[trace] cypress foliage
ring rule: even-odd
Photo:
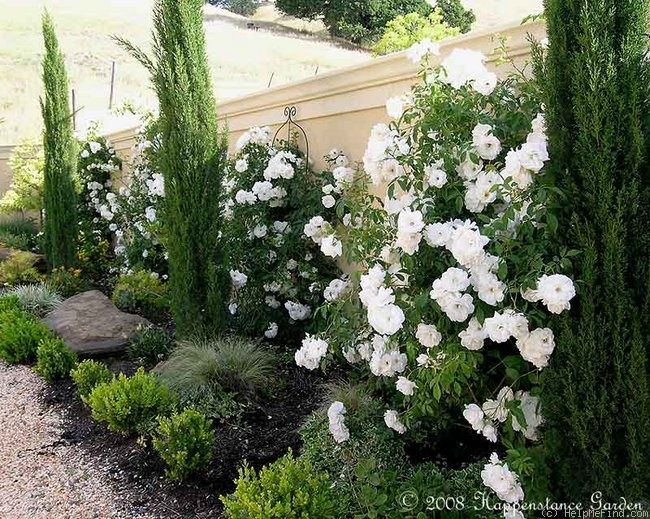
[[[604,499],[617,500],[622,496],[638,500],[649,495],[648,485],[650,413],[650,398],[647,378],[648,332],[648,272],[650,236],[648,217],[647,114],[648,103],[647,72],[644,57],[648,47],[645,34],[648,11],[648,0],[545,0],[549,45],[545,63],[539,64],[538,73],[546,104],[550,151],[555,175],[571,200],[566,210],[567,246],[583,250],[575,264],[575,276],[580,282],[571,313],[562,320],[556,332],[557,350],[545,375],[544,410],[548,425],[546,443],[555,470],[559,497],[587,500],[594,491],[602,491]]]
[[[76,198],[74,178],[77,165],[76,150],[68,92],[68,82],[63,55],[60,50],[52,19],[47,11],[43,14],[42,25],[45,53],[42,63],[43,70],[44,96],[40,101],[44,125],[44,202],[45,216],[44,220],[45,252],[49,263],[53,266],[73,266],[75,258],[77,229]]]
[[[165,201],[162,219],[169,258],[170,282],[173,315],[179,334],[211,333],[222,328],[225,320],[225,296],[230,285],[228,274],[222,271],[223,257],[219,240],[221,224],[220,207],[222,177],[226,163],[224,134],[220,135],[206,54],[202,12],[203,0],[156,0],[154,4],[153,59],[149,59],[145,53],[123,40],[117,40],[148,68],[159,100],[161,137],[162,141],[159,163],[165,182]]]

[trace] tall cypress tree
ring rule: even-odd
[[[583,250],[574,265],[579,285],[571,313],[562,320],[556,332],[557,349],[550,367],[545,374],[544,411],[548,424],[546,440],[558,483],[557,494],[573,499],[587,499],[594,491],[602,491],[605,498],[615,500],[622,496],[633,499],[648,497],[650,400],[647,376],[648,330],[648,271],[650,236],[648,217],[647,123],[648,91],[644,56],[647,51],[646,27],[648,12],[648,0],[545,0],[549,45],[545,62],[537,71],[545,97],[552,170],[571,200],[565,215],[567,246]]]
[[[72,117],[68,94],[68,82],[63,55],[60,50],[52,19],[47,11],[43,14],[42,25],[45,53],[42,64],[43,69],[44,97],[40,100],[44,126],[44,215],[45,250],[48,261],[53,267],[74,265],[75,258],[77,229],[76,200],[74,177],[76,170],[76,145],[73,133]]]
[[[221,218],[220,214],[221,184],[226,163],[224,134],[220,135],[205,46],[202,10],[204,0],[156,0],[154,6],[153,59],[149,59],[145,53],[123,40],[117,40],[148,68],[158,97],[160,113],[161,147],[159,162],[165,181],[165,203],[162,217],[169,262],[172,308],[175,323],[181,335],[218,331],[225,322],[225,300],[230,278],[222,270],[224,256],[220,248]]]

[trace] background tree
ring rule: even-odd
[[[245,16],[250,16],[255,13],[260,4],[260,0],[207,0],[209,4],[226,9],[237,14]]]
[[[169,265],[172,312],[179,334],[185,336],[202,332],[208,333],[222,328],[225,317],[225,296],[230,284],[229,276],[221,270],[223,258],[219,240],[221,224],[220,204],[222,195],[221,184],[226,161],[224,135],[219,134],[215,104],[206,53],[202,11],[203,0],[156,0],[154,4],[153,60],[127,42],[119,40],[150,72],[159,101],[161,145],[157,161],[165,180],[165,195],[162,218],[165,244],[169,255]]]
[[[432,6],[424,0],[330,0],[326,2],[315,2],[311,0],[276,0],[276,7],[286,14],[300,18],[314,19],[318,17],[322,18],[331,35],[344,38],[356,43],[370,43],[377,40],[383,32],[388,22],[401,15],[416,13],[427,17],[433,10]],[[466,10],[458,0],[441,0],[437,5],[441,12],[444,21],[453,27],[457,27],[463,32],[468,32],[475,18],[472,12]]]
[[[406,15],[399,16],[387,23],[385,31],[381,38],[373,47],[373,53],[381,55],[406,49],[426,38],[435,41],[439,40],[459,34],[460,30],[455,27],[451,27],[443,21],[441,12],[437,9],[427,17],[421,15],[417,13],[410,13]]]
[[[537,49],[538,74],[545,97],[553,170],[569,197],[566,219],[572,224],[566,245],[583,250],[575,263],[575,277],[580,280],[577,298],[570,315],[557,329],[557,349],[545,382],[544,413],[548,421],[547,444],[559,486],[558,493],[572,499],[585,499],[599,489],[608,500],[645,498],[649,492],[649,398],[647,377],[648,331],[648,275],[650,232],[648,225],[648,210],[647,121],[648,101],[645,28],[648,15],[648,0],[545,0],[550,45],[545,62],[541,64],[541,49]]]
[[[42,147],[29,141],[24,141],[15,147],[9,161],[9,166],[12,173],[12,182],[9,189],[0,200],[0,212],[5,214],[35,212],[42,216],[43,200],[43,176],[44,160]]]
[[[43,70],[44,96],[41,100],[41,107],[44,123],[43,147],[44,151],[44,216],[45,252],[49,263],[53,266],[71,266],[75,260],[77,227],[76,202],[74,177],[77,164],[76,145],[73,133],[72,118],[68,94],[68,82],[63,55],[60,50],[53,23],[49,13],[45,12],[43,16],[42,27],[45,49],[45,55],[42,62]]]

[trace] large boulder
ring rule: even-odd
[[[87,356],[114,353],[124,351],[139,327],[150,325],[149,321],[142,317],[120,311],[114,305],[109,298],[99,291],[93,290],[76,295],[66,300],[58,307],[43,318],[43,322],[66,342],[69,347],[83,356]]]

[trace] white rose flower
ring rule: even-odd
[[[515,399],[520,400],[520,408],[526,421],[525,427],[519,423],[517,417],[513,413],[512,426],[513,430],[522,432],[527,439],[534,441],[538,439],[538,428],[543,423],[543,419],[539,409],[539,398],[531,395],[527,392],[523,391],[518,391],[515,395]]]
[[[513,337],[518,339],[527,335],[528,331],[528,322],[524,315],[511,309],[507,309],[500,313],[496,312],[493,317],[486,318],[484,322],[483,328],[486,334],[493,342],[502,343]]]
[[[247,275],[237,270],[230,270],[230,276],[234,287],[237,289],[243,288],[247,283],[248,279]]]
[[[305,368],[309,370],[314,370],[319,366],[322,359],[327,353],[328,349],[328,343],[325,341],[307,334],[304,340],[303,338],[301,349],[297,350],[294,356],[297,365]]]
[[[477,319],[473,317],[469,322],[467,329],[459,333],[458,335],[461,340],[461,345],[471,351],[476,351],[483,348],[486,335],[482,327]]]
[[[379,334],[391,336],[398,332],[402,327],[405,317],[404,313],[400,307],[394,304],[387,304],[389,305],[381,306],[371,305],[368,309],[367,315],[369,323],[374,330]]]
[[[498,138],[492,134],[492,128],[490,125],[478,123],[472,131],[473,141],[473,145],[481,158],[487,160],[494,160],[499,154],[501,150],[501,144]]]
[[[417,388],[417,384],[409,380],[405,377],[399,376],[396,382],[396,389],[403,394],[407,396],[411,396],[414,394],[414,390]]]
[[[253,233],[255,237],[259,238],[263,238],[267,233],[267,226],[263,224],[259,224],[253,229]]]
[[[248,161],[244,158],[240,159],[238,159],[235,164],[235,170],[240,173],[241,173],[245,172],[248,168]]]
[[[484,414],[481,408],[473,403],[465,406],[463,413],[464,418],[468,421],[472,428],[474,430],[479,432],[483,430],[485,424],[484,421]]]
[[[484,484],[495,492],[500,499],[508,503],[518,503],[524,499],[523,489],[519,483],[517,475],[510,471],[506,463],[500,462],[495,452],[490,458],[490,462],[485,465],[481,473],[481,476]]]
[[[342,242],[333,234],[322,238],[322,239],[320,248],[324,255],[335,258],[342,255]]]
[[[570,301],[576,294],[575,288],[571,279],[564,275],[558,274],[546,275],[541,276],[537,283],[536,295],[548,309],[551,313],[559,314],[563,311],[571,308]]]
[[[278,332],[278,327],[277,323],[273,322],[271,322],[268,327],[264,333],[264,336],[269,339],[272,339],[276,337]]]
[[[406,428],[399,418],[397,411],[393,410],[387,410],[384,415],[384,420],[387,426],[400,434],[404,434],[406,432]]]
[[[547,366],[550,356],[555,348],[554,336],[552,330],[547,328],[539,328],[534,330],[529,334],[518,339],[516,345],[522,357],[533,364],[536,368],[541,369]]]
[[[428,184],[437,188],[442,188],[447,182],[447,175],[443,168],[442,170],[443,162],[444,161],[441,160],[429,165],[424,168],[425,177]]]
[[[253,193],[243,190],[239,190],[235,195],[235,199],[237,203],[242,204],[247,204],[252,205],[256,203],[257,197]]]
[[[396,120],[401,118],[405,109],[410,103],[410,96],[407,94],[405,94],[400,96],[396,96],[388,99],[386,102],[386,110],[389,117]]]
[[[295,321],[300,321],[305,320],[310,316],[311,309],[308,305],[304,305],[296,302],[291,301],[287,301],[284,306],[288,313],[291,319]]]
[[[324,207],[329,209],[330,208],[334,207],[334,206],[336,202],[335,198],[331,195],[324,195],[321,200]]]
[[[473,297],[469,294],[465,294],[461,295],[457,293],[450,293],[449,295],[437,301],[443,311],[451,321],[458,322],[464,322],[473,313],[475,308],[473,302]]]
[[[497,395],[497,399],[489,399],[482,404],[482,409],[486,417],[494,421],[503,422],[507,419],[508,413],[507,404],[514,399],[514,393],[510,387],[506,386],[501,389]]]
[[[429,325],[424,323],[420,323],[417,328],[416,335],[417,340],[426,348],[431,348],[439,345],[442,339],[442,335],[440,333],[434,325]]]
[[[336,443],[342,443],[348,440],[350,436],[349,431],[344,422],[344,415],[346,414],[346,410],[344,404],[338,400],[332,403],[327,412],[329,424],[329,429]]]
[[[497,433],[496,429],[494,425],[490,423],[487,423],[483,428],[481,432],[486,439],[493,443],[496,443],[497,439]]]
[[[413,211],[409,208],[404,208],[399,214],[397,222],[398,233],[410,234],[419,233],[424,227],[424,223],[422,213],[418,210]]]
[[[446,246],[451,236],[453,228],[449,223],[434,223],[426,226],[424,232],[425,240],[431,247]]]

